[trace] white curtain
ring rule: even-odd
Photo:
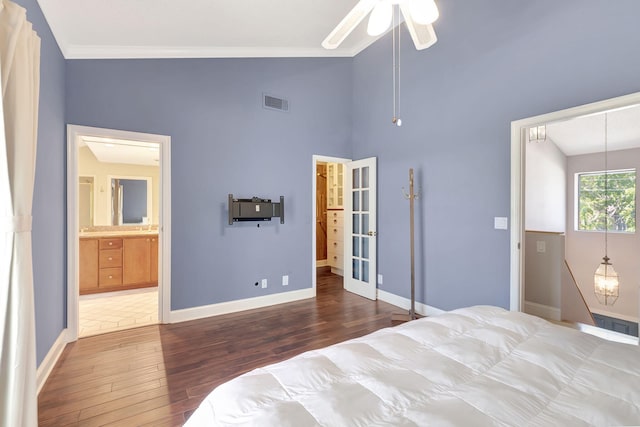
[[[37,426],[36,359],[31,234],[32,203],[35,171],[39,92],[40,40],[26,19],[26,10],[7,0],[0,0],[0,74],[2,86],[2,95],[0,127],[0,360],[0,426]]]

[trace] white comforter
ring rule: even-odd
[[[493,307],[481,306],[463,309],[381,330],[367,336],[303,354],[286,361],[255,370],[216,387],[187,422],[187,426],[224,426],[231,425],[276,427],[343,426],[576,426],[640,425],[640,349],[636,346],[610,342],[524,314]]]

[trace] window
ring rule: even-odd
[[[605,172],[594,172],[577,174],[578,213],[577,218],[577,229],[584,231],[604,231],[606,226],[608,231],[634,233],[636,228],[635,203],[636,173],[635,169],[625,169]],[[605,193],[605,180],[607,189]]]

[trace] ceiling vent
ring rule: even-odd
[[[278,97],[271,95],[263,94],[263,107],[267,109],[275,110],[285,112],[289,112],[289,101],[283,98]]]

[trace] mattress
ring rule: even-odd
[[[577,426],[640,425],[640,351],[638,346],[611,342],[522,313],[486,306],[476,306],[417,320],[318,350],[307,352],[283,362],[256,369],[219,386],[211,392],[187,421],[186,426],[263,426],[267,427],[350,426]]]

